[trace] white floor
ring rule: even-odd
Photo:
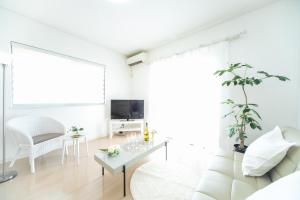
[[[180,144],[175,141],[170,143],[169,147],[172,153],[169,157],[168,161],[164,162],[160,159],[160,160],[153,158],[151,162],[146,163],[138,168],[133,174],[130,185],[132,195],[135,200],[150,200],[154,199],[159,200],[167,200],[171,199],[174,200],[191,199],[195,188],[200,181],[202,173],[206,169],[210,155],[205,151],[195,146]]]

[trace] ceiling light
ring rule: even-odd
[[[130,0],[108,0],[114,3],[125,3],[129,1]]]

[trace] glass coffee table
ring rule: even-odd
[[[167,145],[171,138],[154,138],[156,139],[148,142],[144,142],[143,140],[139,140],[122,144],[121,145],[120,154],[114,157],[108,156],[107,152],[100,150],[95,153],[94,158],[95,161],[102,165],[102,176],[104,176],[104,168],[110,172],[110,173],[115,174],[121,172],[123,173],[123,192],[124,198],[126,195],[126,169],[131,165],[141,160],[153,152],[161,148],[161,147],[165,147],[165,158],[167,161]]]

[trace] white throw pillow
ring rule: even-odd
[[[271,131],[263,135],[256,140],[248,147],[243,159],[242,164],[242,170],[244,176],[261,176],[268,172],[268,171],[274,167],[284,158],[286,154],[289,149],[295,143],[290,143],[285,140],[282,135],[280,128],[277,126]]]
[[[300,172],[298,171],[297,171],[274,182],[262,189],[257,191],[248,197],[246,200],[295,200],[299,200],[300,198]]]

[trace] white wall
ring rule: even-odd
[[[259,110],[263,119],[262,125],[264,130],[260,132],[250,131],[248,143],[252,141],[265,131],[272,129],[275,125],[299,127],[300,120],[299,117],[300,106],[299,101],[299,82],[300,76],[299,72],[300,66],[300,1],[296,0],[280,0],[268,6],[216,26],[179,40],[154,50],[150,51],[150,61],[171,55],[177,52],[197,47],[202,44],[234,34],[247,29],[247,34],[240,39],[235,41],[230,44],[230,62],[239,62],[248,63],[254,66],[259,70],[264,70],[270,73],[277,74],[283,74],[287,76],[292,80],[288,83],[283,83],[278,81],[272,80],[265,81],[263,85],[254,89],[250,88],[248,89],[250,101],[260,104]],[[148,81],[149,67],[137,67],[133,69],[132,94],[133,98],[148,98]],[[220,134],[220,143],[222,147],[229,148],[234,141],[227,138],[227,133],[225,132],[226,122],[222,121],[222,131]],[[232,97],[241,97],[239,90],[229,90],[225,88]]]
[[[148,118],[148,107],[149,89],[149,85],[150,71],[149,66],[145,64],[146,65],[141,65],[135,66],[131,68],[131,95],[132,99],[143,99],[144,101],[144,109],[145,107],[144,114],[145,120],[149,119]]]
[[[89,43],[71,35],[42,24],[24,17],[0,8],[0,52],[10,52],[10,41],[15,41],[54,51],[68,55],[100,63],[106,65],[106,98],[107,102],[112,98],[125,98],[130,96],[130,84],[129,69],[123,56],[111,50]],[[106,136],[107,134],[106,127],[109,114],[108,103],[106,105],[88,106],[51,107],[35,108],[13,108],[9,105],[6,107],[7,119],[17,116],[26,114],[35,115],[49,116],[59,120],[69,127],[72,125],[80,125],[84,127],[89,139]],[[7,157],[11,157],[15,150],[15,145],[12,139],[8,138]],[[7,95],[7,101],[10,101],[11,98]],[[2,81],[2,71],[0,75]],[[3,151],[1,146],[0,151]],[[1,84],[0,88],[3,89]],[[2,90],[0,92],[2,94]]]

